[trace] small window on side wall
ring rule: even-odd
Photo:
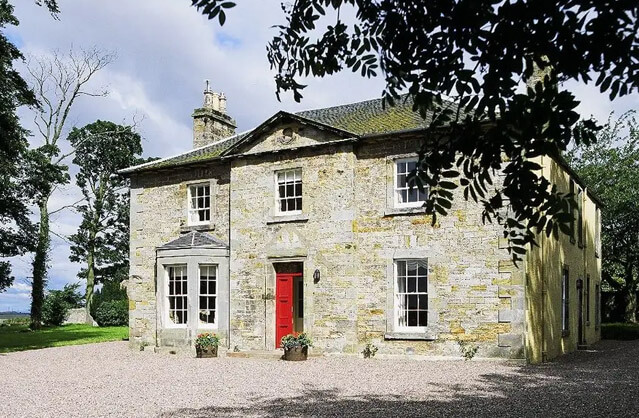
[[[564,267],[562,274],[562,291],[561,295],[562,299],[561,301],[562,325],[562,335],[565,336],[569,335],[570,329],[570,288],[569,271],[567,267]]]
[[[189,195],[188,202],[189,207],[188,212],[188,225],[204,225],[210,223],[211,217],[211,190],[210,183],[202,183],[198,184],[189,185],[188,192]]]
[[[418,159],[416,158],[399,159],[394,162],[394,189],[395,199],[394,197],[395,206],[400,208],[405,207],[417,207],[422,206],[427,199],[427,194],[426,190],[420,191],[416,183],[414,178],[410,178],[410,174],[416,170]]]
[[[302,212],[302,169],[291,169],[293,170],[280,171],[276,173],[277,187],[276,193],[277,199],[277,207],[276,209],[279,214],[294,214]]]

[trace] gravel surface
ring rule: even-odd
[[[311,358],[307,362],[293,363],[273,360],[232,358],[201,359],[129,350],[126,342],[106,343],[45,349],[0,355],[0,416],[21,417],[76,417],[99,416],[135,417],[158,416],[166,417],[291,416],[458,416],[636,416],[639,412],[639,341],[602,341],[590,351],[565,356],[558,361],[540,366],[528,366],[487,361],[431,361],[363,359],[352,357]]]

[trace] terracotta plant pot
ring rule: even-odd
[[[292,348],[284,348],[284,354],[283,359],[287,361],[303,361],[307,360],[308,356],[308,346],[297,346]]]
[[[217,357],[218,351],[218,347],[216,346],[210,346],[208,347],[196,347],[196,357],[199,358],[210,358]]]

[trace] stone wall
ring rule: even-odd
[[[233,162],[231,178],[231,345],[243,349],[270,349],[275,346],[274,325],[274,263],[286,261],[302,261],[304,265],[304,329],[315,339],[317,352],[358,353],[368,341],[380,347],[380,354],[434,354],[459,355],[458,340],[467,341],[480,346],[479,355],[523,358],[524,306],[524,272],[512,265],[507,251],[499,246],[500,227],[493,225],[482,225],[480,205],[465,202],[459,192],[450,214],[431,226],[431,218],[419,210],[408,213],[394,210],[391,204],[393,158],[415,151],[419,145],[415,142],[394,140],[360,145],[355,151],[350,144],[326,149],[278,153],[270,156],[248,157]],[[429,265],[429,302],[432,309],[428,338],[417,340],[397,340],[392,331],[392,292],[394,260],[401,258],[427,258]],[[276,170],[301,167],[303,174],[303,215],[279,219],[273,213],[275,198],[274,178]],[[312,281],[314,269],[321,270],[321,279],[317,284]]]
[[[211,224],[197,227],[228,243],[229,209],[229,164],[217,162],[209,165],[151,172],[134,175],[131,180],[130,259],[130,276],[128,286],[130,317],[129,324],[131,345],[143,343],[154,345],[156,336],[156,248],[178,237],[182,233],[190,229],[187,225],[187,184],[203,181],[212,181],[212,203]]]

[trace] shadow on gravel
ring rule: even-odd
[[[470,385],[465,382],[435,387],[427,382],[420,382],[425,388],[423,399],[417,399],[400,396],[377,396],[373,395],[345,396],[338,389],[328,390],[304,389],[299,396],[282,398],[259,398],[247,399],[245,406],[230,408],[212,406],[199,409],[180,409],[164,413],[161,417],[219,417],[254,416],[277,417],[303,416],[342,417],[371,417],[384,416],[403,417],[426,416],[511,416],[524,417],[543,416],[547,417],[564,416],[637,416],[639,409],[639,345],[635,342],[603,341],[597,345],[595,350],[567,355],[557,361],[537,366],[514,366],[511,372],[503,374],[485,374]]]

